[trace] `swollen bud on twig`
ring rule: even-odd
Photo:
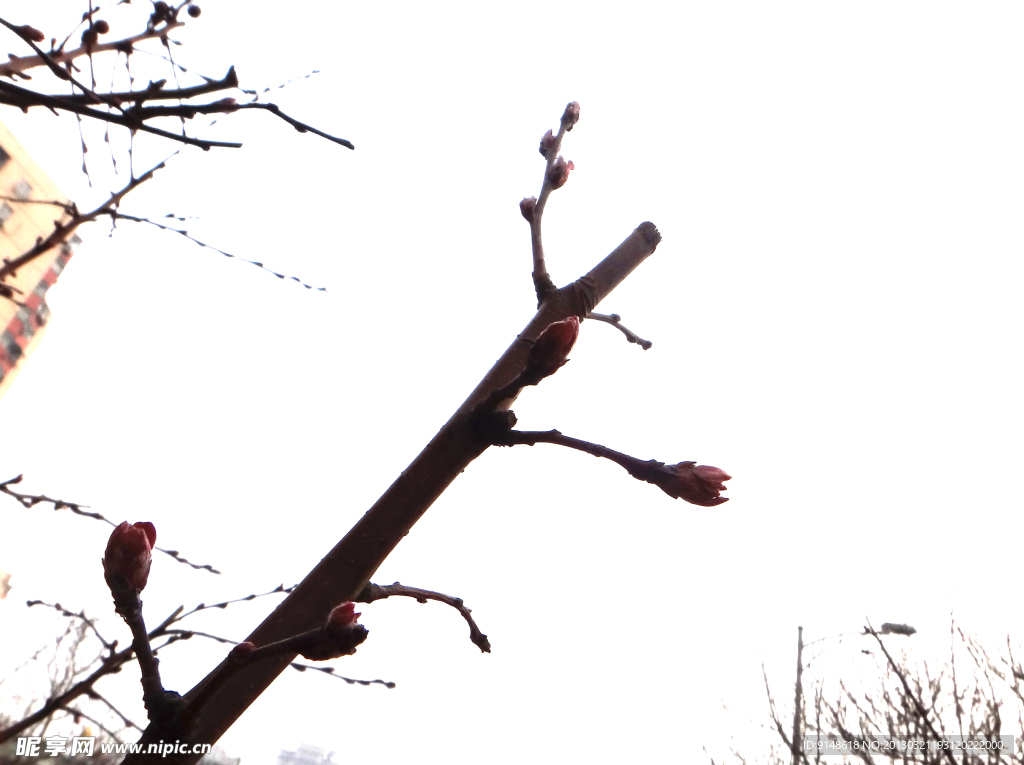
[[[229,653],[229,659],[239,663],[245,663],[257,648],[252,642],[246,641],[234,646]]]
[[[187,7],[187,11],[188,15],[192,18],[198,18],[201,14],[201,9],[199,6],[192,4]]]
[[[549,129],[541,139],[539,149],[540,154],[546,159],[549,151],[555,143],[555,138],[551,129]]]
[[[540,379],[551,375],[567,362],[569,354],[579,334],[579,319],[575,316],[571,316],[565,320],[550,324],[541,334],[531,349],[523,374]]]
[[[547,176],[547,181],[553,188],[557,189],[561,187],[566,183],[570,171],[574,169],[574,164],[570,161],[567,162],[562,156],[559,156],[549,170]]]
[[[532,197],[528,198],[524,198],[520,203],[520,209],[523,216],[528,222],[533,223],[536,209],[537,201],[536,197]]]
[[[38,43],[45,41],[45,34],[39,30],[27,24],[15,28],[15,30],[23,39]]]
[[[320,661],[337,658],[355,653],[357,646],[366,640],[368,633],[365,627],[356,621],[360,614],[355,612],[355,603],[345,602],[334,608],[330,613],[323,627],[319,630],[302,637],[310,638],[296,648],[300,654],[309,660]]]
[[[226,97],[213,103],[213,105],[223,107],[223,111],[226,113],[231,113],[237,111],[239,107],[236,99],[231,97]]]
[[[669,495],[700,506],[711,507],[728,501],[728,497],[721,497],[719,493],[725,490],[724,482],[730,480],[731,476],[719,468],[705,465],[697,466],[695,462],[689,461],[665,467],[666,477],[662,480],[652,481]]]
[[[567,132],[572,130],[573,126],[578,122],[580,115],[580,104],[574,101],[569,103],[566,108],[561,119],[562,124],[564,125]]]
[[[109,33],[110,29],[109,23],[105,20],[101,20],[94,21],[93,25],[93,29],[99,34],[105,34]]]
[[[144,589],[147,583],[152,561],[152,549],[156,539],[155,526],[147,521],[130,524],[126,521],[116,527],[109,538],[102,563],[108,585],[113,577],[122,577],[127,585],[138,593]]]

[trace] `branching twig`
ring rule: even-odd
[[[57,611],[67,618],[79,620],[89,627],[102,644],[104,649],[111,653],[116,649],[117,641],[107,641],[98,630],[93,621],[85,615],[84,610],[80,612],[73,612],[68,610],[58,603],[52,604],[39,600],[28,600],[25,605],[30,608],[38,605],[53,609]]]
[[[550,130],[541,138],[540,151],[546,160],[544,179],[539,197],[524,199],[520,206],[523,215],[531,226],[531,242],[533,257],[533,278],[539,307],[545,298],[557,289],[547,271],[541,233],[541,224],[544,209],[551,192],[562,185],[572,167],[572,162],[567,163],[558,154],[564,134],[571,130],[578,120],[580,108],[578,102],[571,102],[567,106],[562,116],[557,134],[553,134]]]
[[[120,672],[123,665],[134,657],[134,647],[128,647],[116,653],[113,653],[101,662],[100,666],[87,677],[74,685],[66,691],[48,700],[40,709],[5,729],[0,729],[0,744],[52,715],[55,711],[68,705],[75,699],[90,693],[94,684],[104,676]],[[178,609],[159,626],[149,634],[150,640],[164,633],[169,625],[178,615],[182,609]]]
[[[887,662],[902,684],[906,696],[910,699],[919,715],[933,737],[935,741],[941,741],[943,738],[933,725],[927,711],[918,697],[911,689],[905,675],[900,669],[886,648],[884,643],[879,635],[871,626],[869,622],[865,630],[874,637],[886,658]],[[950,765],[957,765],[956,760],[948,748],[941,749]]]
[[[61,97],[42,94],[5,82],[0,82],[0,103],[18,107],[25,110],[33,106],[44,106],[56,111],[65,111],[98,120],[120,125],[130,129],[146,132],[179,142],[199,147],[205,151],[211,148],[240,148],[242,144],[235,142],[228,142],[200,139],[181,134],[174,133],[146,124],[128,112],[122,113],[104,112]]]
[[[108,43],[97,43],[87,47],[82,47],[69,51],[48,54],[48,59],[57,64],[65,64],[84,55],[90,55],[113,50],[122,52],[133,48],[136,43],[151,39],[160,38],[175,29],[184,26],[184,23],[175,20],[157,28],[148,29],[144,32],[121,40]],[[26,70],[49,64],[41,55],[22,57],[12,57],[6,62],[0,65],[0,77],[9,77],[21,74]]]
[[[53,505],[55,511],[65,509],[71,510],[75,514],[104,522],[113,527],[119,525],[97,512],[90,512],[82,509],[87,506],[52,498],[45,495],[36,495],[26,494],[12,490],[10,486],[21,482],[23,476],[19,475],[14,478],[0,483],[0,493],[9,495],[18,501],[26,508],[31,508],[40,503],[48,503]],[[181,555],[179,551],[155,547],[153,549],[169,556],[181,563],[189,566],[197,570],[205,570],[216,575],[222,573],[210,564],[197,564],[190,561]],[[3,268],[0,268],[0,278],[3,278]]]
[[[429,600],[435,600],[446,604],[456,609],[469,625],[470,629],[470,640],[485,653],[489,653],[491,649],[487,636],[483,634],[471,616],[471,611],[464,604],[462,599],[436,592],[402,585],[399,581],[387,586],[378,585],[371,582],[367,584],[358,596],[354,598],[355,602],[370,603],[376,600],[383,599],[394,596],[402,596],[415,598],[419,603],[425,603]]]
[[[120,190],[115,192],[102,204],[89,213],[72,215],[70,220],[65,223],[56,223],[53,232],[44,239],[39,239],[34,247],[15,259],[5,262],[0,268],[0,283],[20,268],[66,240],[80,226],[114,210],[125,196],[139,186],[152,178],[156,172],[166,165],[166,159],[140,176],[132,178],[128,184]]]

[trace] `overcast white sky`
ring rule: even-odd
[[[157,557],[144,601],[153,624],[174,609],[295,583],[333,546],[439,429],[534,312],[528,230],[517,202],[539,192],[543,167],[536,144],[574,99],[583,115],[562,150],[577,168],[548,206],[544,230],[551,274],[560,285],[579,277],[646,219],[664,234],[657,252],[601,305],[655,345],[645,353],[608,327],[586,321],[570,364],[515,404],[522,428],[556,429],[646,458],[715,464],[733,475],[727,504],[709,510],[674,501],[610,464],[550,446],[489,451],[452,485],[375,576],[463,596],[495,648],[481,656],[456,613],[436,604],[381,602],[362,609],[371,637],[338,671],[397,682],[397,689],[357,688],[310,674],[286,673],[221,741],[247,765],[273,764],[279,751],[309,742],[361,762],[689,762],[746,734],[766,715],[761,661],[788,699],[798,624],[810,639],[895,620],[918,627],[912,651],[947,656],[951,608],[964,628],[992,638],[1024,633],[1015,599],[1021,519],[1021,211],[1024,200],[1024,10],[1018,3],[834,2],[420,4],[297,2],[269,7],[205,0],[202,18],[176,33],[175,56],[193,72],[219,77],[234,63],[248,89],[319,71],[272,96],[291,115],[355,142],[353,153],[260,114],[243,112],[194,134],[245,142],[243,150],[185,151],[123,208],[137,214],[199,216],[187,228],[208,242],[329,290],[315,293],[149,228],[94,226],[49,299],[54,313],[46,338],[0,406],[0,473],[26,475],[24,488],[87,504],[115,520],[154,521],[162,544],[225,571],[217,578]],[[98,563],[109,529],[89,520],[1,501],[0,568],[13,572],[15,589],[0,607],[4,634],[0,670],[30,654],[53,629],[54,615],[20,605],[33,597],[100,614],[105,633],[127,642],[128,631],[112,613]],[[0,115],[69,195],[86,208],[117,184],[96,130],[88,157],[97,187],[85,186],[75,121],[9,110]],[[198,639],[161,657],[166,685],[184,693],[220,659],[224,648]],[[85,3],[8,4],[4,17],[62,36]],[[272,607],[268,599],[196,620],[195,627],[241,640]],[[176,147],[144,136],[136,141],[139,168]],[[128,6],[108,15],[114,35],[136,29]],[[127,672],[104,685],[134,699],[135,674]],[[132,58],[142,83],[155,60]]]

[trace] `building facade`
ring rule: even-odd
[[[39,238],[44,238],[52,232],[55,224],[70,219],[66,209],[60,206],[68,201],[4,125],[0,124],[0,261],[9,262],[32,248]],[[76,234],[72,238],[20,268],[0,285],[0,398],[8,390],[27,357],[38,344],[50,314],[46,301],[46,293],[66,266],[80,241]]]

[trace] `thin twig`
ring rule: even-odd
[[[462,599],[446,595],[441,593],[403,585],[399,582],[384,586],[371,583],[367,584],[358,596],[354,598],[355,602],[367,603],[394,596],[402,596],[415,598],[419,603],[425,603],[429,600],[434,600],[448,605],[456,609],[470,626],[470,640],[486,654],[492,651],[487,637],[478,627],[471,615],[471,611],[464,604]]]
[[[640,345],[644,351],[652,347],[652,342],[641,338],[622,324],[620,315],[616,314],[605,315],[591,311],[585,318],[592,319],[609,324],[623,333],[628,342]]]
[[[0,493],[9,495],[18,501],[26,508],[31,508],[41,503],[47,503],[52,504],[55,511],[67,509],[76,514],[106,523],[113,527],[119,525],[98,512],[91,512],[81,509],[88,506],[49,497],[45,495],[34,495],[17,492],[9,487],[20,482],[24,476],[19,475],[14,478],[0,483]],[[182,556],[179,551],[164,548],[154,547],[153,549],[197,570],[205,570],[216,575],[222,573],[210,564],[196,564]],[[0,279],[3,279],[3,269],[0,267]]]

